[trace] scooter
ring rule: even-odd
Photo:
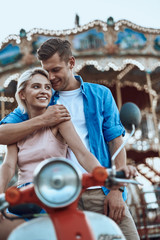
[[[34,172],[34,176],[33,183],[27,186],[20,188],[12,187],[7,190],[5,194],[0,194],[0,210],[5,214],[4,210],[10,206],[14,206],[18,204],[29,203],[34,203],[46,210],[47,215],[43,214],[43,215],[32,220],[22,224],[11,233],[8,240],[78,240],[111,240],[109,239],[118,240],[116,239],[126,240],[120,229],[115,222],[106,216],[101,214],[87,211],[81,211],[77,209],[78,201],[81,195],[88,187],[95,186],[104,186],[108,188],[121,185],[128,183],[139,184],[138,182],[133,179],[125,179],[124,171],[117,172],[116,169],[114,160],[126,143],[127,139],[120,148],[115,153],[112,157],[112,169],[106,169],[103,167],[96,167],[92,173],[82,174],[74,163],[63,158],[55,158],[47,159],[40,163]],[[131,123],[132,130],[129,137],[132,136],[135,130],[135,125]]]

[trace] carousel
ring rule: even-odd
[[[121,20],[117,22],[111,17],[105,22],[96,20],[81,27],[77,19],[75,28],[58,31],[42,29],[33,29],[28,32],[21,28],[19,35],[10,35],[4,41],[0,43],[0,115],[1,119],[13,110],[17,105],[14,96],[16,90],[17,80],[20,74],[29,68],[41,65],[36,56],[36,52],[40,45],[46,40],[50,38],[61,38],[71,41],[73,54],[76,58],[75,74],[81,75],[84,81],[101,84],[109,88],[113,95],[120,111],[123,104],[127,102],[133,102],[140,108],[142,116],[142,120],[140,125],[136,131],[134,137],[131,138],[126,147],[127,153],[127,162],[136,166],[139,173],[138,179],[144,184],[143,188],[129,186],[128,202],[131,211],[136,223],[141,239],[160,239],[160,215],[159,211],[160,191],[160,98],[160,29],[144,28],[126,20]],[[0,152],[3,161],[4,149],[1,145]]]

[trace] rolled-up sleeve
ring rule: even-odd
[[[0,121],[0,125],[2,124],[13,123],[17,123],[22,122],[28,119],[28,115],[27,113],[23,114],[20,109],[19,107],[17,108],[12,112],[5,117]]]
[[[103,106],[104,121],[103,124],[103,132],[105,139],[105,141],[109,142],[110,141],[117,137],[123,135],[124,137],[125,133],[125,130],[120,120],[120,115],[117,106],[110,90],[109,90],[105,93],[106,95],[104,99]]]

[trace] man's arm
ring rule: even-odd
[[[49,106],[45,112],[43,114],[23,122],[11,124],[4,124],[0,126],[0,144],[5,145],[13,144],[14,143],[22,139],[33,132],[34,131],[39,129],[43,127],[54,126],[64,121],[70,120],[70,115],[66,108],[62,105],[55,105],[53,106]]]
[[[119,147],[123,144],[123,140],[122,136],[120,136],[116,138],[109,142],[109,149],[111,157],[113,156],[113,155]],[[124,147],[117,156],[115,160],[116,169],[118,169],[122,167],[126,166],[126,151]]]
[[[111,190],[107,196],[106,197],[104,204],[104,208],[105,214],[109,216],[111,218],[118,223],[121,221],[125,214],[125,206],[124,201],[122,196],[122,192],[118,190]],[[123,148],[116,158],[115,161],[116,169],[127,166],[126,165],[126,152],[124,148]],[[123,143],[122,136],[120,136],[116,138],[109,142],[109,147],[111,157],[115,152],[121,145]]]

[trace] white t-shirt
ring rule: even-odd
[[[83,102],[83,98],[82,93],[80,88],[78,88],[78,89],[70,91],[59,91],[59,98],[57,102],[57,104],[62,104],[66,107],[69,112],[71,116],[71,120],[76,130],[82,141],[88,150],[90,151],[89,142],[88,130],[87,129],[85,117],[84,112]],[[80,165],[71,149],[69,147],[68,151],[67,158],[75,162],[78,166],[80,170],[84,173],[87,171]]]

